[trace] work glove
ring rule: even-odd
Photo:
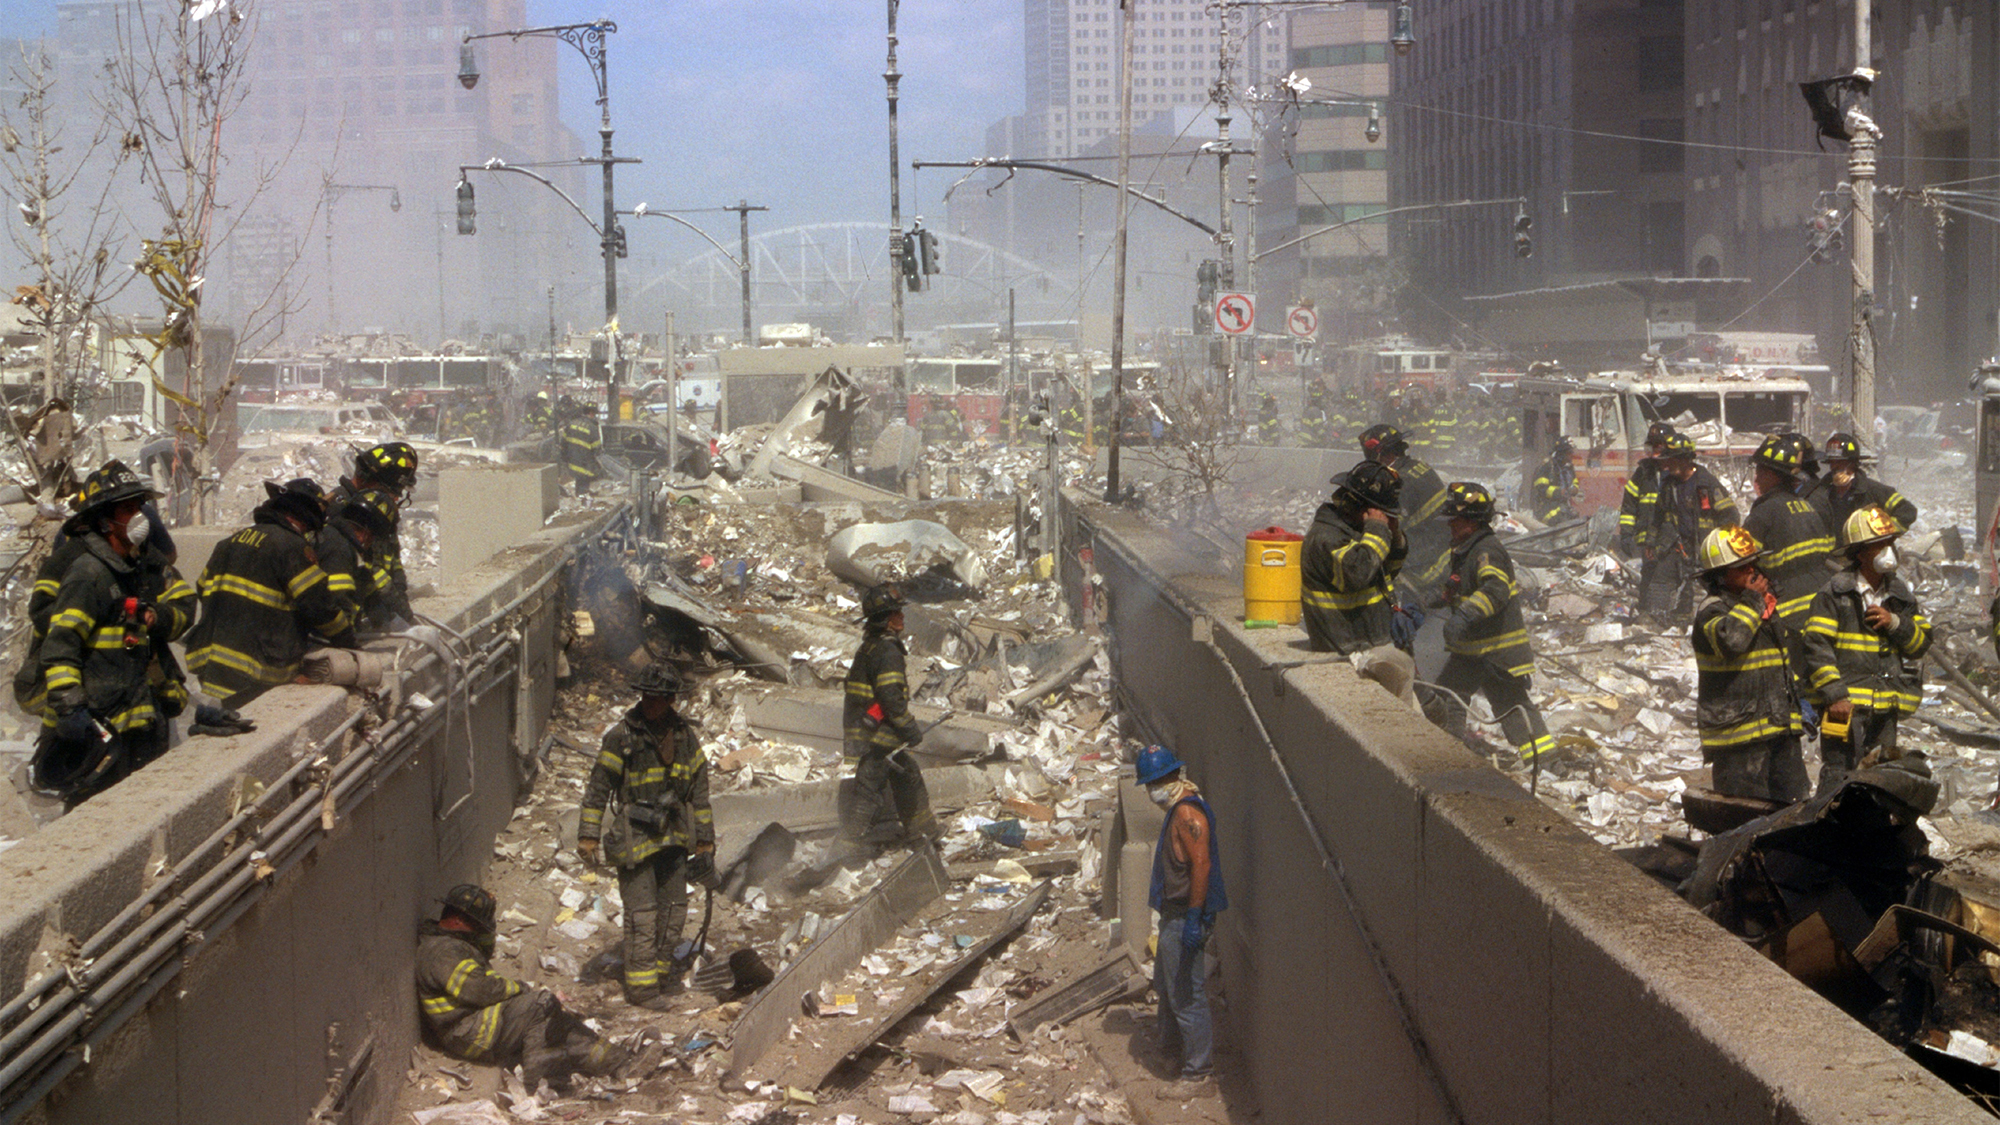
[[[256,724],[243,718],[238,712],[217,705],[199,704],[196,709],[194,722],[189,729],[190,735],[227,736],[251,732],[256,729]]]
[[[61,714],[58,718],[54,728],[54,736],[62,742],[74,744],[86,744],[98,741],[99,734],[95,723],[87,708],[75,707]]]
[[[578,853],[589,866],[594,867],[601,866],[601,854],[600,841],[595,838],[579,838],[577,849]]]
[[[1200,914],[1191,913],[1185,916],[1181,930],[1181,943],[1184,954],[1190,956],[1198,953],[1207,935],[1207,922],[1208,916],[1205,912]]]
[[[686,876],[688,881],[710,889],[719,885],[713,852],[707,851],[696,851],[689,856],[686,869]]]
[[[1471,612],[1461,607],[1455,606],[1444,615],[1443,634],[1446,644],[1456,644],[1462,642],[1477,619]]]

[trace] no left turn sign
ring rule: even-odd
[[[1219,331],[1231,335],[1241,335],[1250,332],[1255,323],[1255,298],[1252,294],[1231,292],[1219,295],[1214,308],[1214,321]]]
[[[1319,320],[1316,310],[1310,306],[1293,306],[1288,311],[1286,321],[1287,332],[1294,337],[1310,340],[1316,337],[1319,325]]]

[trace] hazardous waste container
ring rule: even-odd
[[[1301,619],[1301,565],[1303,538],[1276,525],[1250,533],[1246,536],[1243,584],[1246,626],[1298,625]]]

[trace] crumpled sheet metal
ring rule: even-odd
[[[973,549],[943,525],[927,520],[907,520],[888,524],[863,523],[851,525],[834,534],[828,544],[826,565],[836,574],[851,581],[871,586],[891,579],[917,574],[941,563],[948,566],[953,577],[973,588],[985,587],[988,578],[984,563]]]

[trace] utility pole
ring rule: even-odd
[[[749,205],[740,199],[738,205],[726,206],[721,210],[737,212],[739,217],[740,255],[738,261],[741,283],[742,324],[743,340],[746,346],[755,346],[752,318],[751,261],[749,237],[748,214],[753,211],[768,211],[769,207]]]
[[[1854,233],[1852,243],[1852,357],[1853,377],[1852,400],[1853,424],[1861,434],[1873,441],[1876,412],[1876,352],[1871,313],[1874,296],[1874,180],[1876,172],[1877,132],[1870,123],[1854,130],[1850,143],[1849,175],[1853,196]],[[1871,2],[1858,0],[1853,5],[1855,16],[1855,73],[1871,73]],[[1856,107],[1865,113],[1868,106],[1866,93],[1856,90]],[[1877,448],[1877,457],[1886,452]]]
[[[1077,338],[1076,343],[1078,354],[1083,352],[1083,332],[1085,281],[1087,274],[1087,259],[1085,245],[1086,192],[1088,184],[1079,181],[1079,212],[1077,238],[1079,271],[1078,280]],[[1084,425],[1082,447],[1089,455],[1094,456],[1094,403],[1086,362],[1084,383],[1081,391]]]
[[[887,0],[887,65],[883,76],[886,82],[889,131],[889,178],[891,217],[889,280],[892,292],[892,339],[900,344],[905,338],[903,257],[908,251],[900,217],[898,126],[898,105],[900,73],[897,68],[897,47],[896,20],[900,0]]]
[[[1231,117],[1228,110],[1225,64],[1224,80],[1219,80],[1216,90],[1218,100],[1216,149],[1218,157],[1218,192],[1220,212],[1216,238],[1221,262],[1220,288],[1226,292],[1235,290],[1234,245],[1229,170],[1232,149],[1229,132]],[[1237,355],[1240,345],[1235,339],[1225,339],[1224,393],[1223,400],[1225,419],[1235,419],[1239,413],[1237,378]]]
[[[1015,291],[1011,286],[1008,290],[1008,336],[1009,358],[1006,383],[1008,390],[1009,413],[1008,436],[1010,442],[1016,439],[1018,432],[1018,398],[1016,393],[1018,386],[1018,357],[1015,322]]]
[[[677,439],[679,414],[677,345],[674,310],[668,309],[665,313],[665,319],[663,339],[666,374],[669,389],[667,425],[668,435],[668,456],[665,469],[665,479],[671,483],[679,460]],[[746,329],[748,312],[746,299]]]
[[[547,290],[548,310],[548,343],[549,353],[547,375],[549,402],[549,408],[553,411],[559,394],[557,368],[557,336],[556,289],[552,284]]]
[[[1134,48],[1139,0],[1119,0],[1122,11],[1121,34],[1118,197],[1114,243],[1114,283],[1111,332],[1112,393],[1108,426],[1108,467],[1105,500],[1115,503],[1120,499],[1120,433],[1122,417],[1128,231]]]
[[[1253,154],[1247,174],[1247,228],[1245,248],[1246,290],[1262,299],[1258,289],[1256,255],[1258,226],[1257,161]],[[1258,373],[1257,358],[1258,339],[1254,326],[1248,335],[1247,366],[1246,378],[1255,379]]]

